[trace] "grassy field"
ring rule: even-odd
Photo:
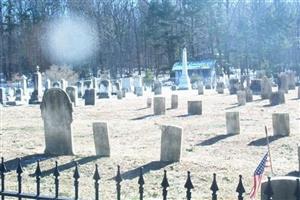
[[[275,175],[285,175],[298,169],[297,145],[300,140],[300,100],[296,99],[296,90],[290,90],[286,97],[286,104],[270,107],[268,100],[261,100],[259,96],[254,96],[254,101],[243,106],[237,106],[237,96],[226,94],[219,94],[211,90],[206,90],[204,96],[198,96],[196,91],[167,91],[163,93],[166,98],[167,108],[171,107],[170,99],[172,93],[179,94],[179,108],[175,110],[168,109],[165,116],[152,116],[153,112],[152,108],[146,108],[146,98],[152,95],[147,93],[142,97],[136,97],[130,94],[124,100],[110,99],[99,99],[96,106],[83,106],[83,101],[80,106],[74,107],[72,128],[76,155],[53,157],[43,155],[44,141],[43,123],[38,105],[1,108],[1,144],[0,151],[11,171],[7,175],[7,189],[15,191],[17,187],[16,180],[16,157],[21,157],[24,164],[24,191],[28,192],[35,191],[35,179],[33,175],[36,165],[35,161],[39,159],[43,171],[42,186],[42,193],[49,194],[54,192],[52,171],[56,160],[61,171],[61,183],[60,193],[64,196],[73,196],[73,181],[74,161],[79,162],[80,178],[80,199],[93,199],[94,187],[92,178],[95,164],[99,165],[101,176],[100,186],[101,198],[105,200],[116,199],[115,184],[113,179],[116,173],[117,165],[120,165],[123,178],[122,187],[122,199],[131,200],[138,199],[138,187],[137,183],[140,167],[144,166],[145,174],[145,199],[161,199],[161,184],[164,169],[168,170],[168,176],[170,185],[168,199],[185,199],[184,185],[188,170],[191,171],[192,181],[195,187],[192,195],[193,199],[209,199],[211,195],[210,188],[213,173],[216,173],[219,187],[219,199],[227,200],[236,199],[237,194],[235,190],[238,183],[239,174],[243,175],[244,185],[248,194],[252,186],[253,172],[267,150],[265,139],[264,125],[268,127],[269,134],[272,135],[272,113],[286,112],[290,114],[290,122],[291,136],[282,138],[271,138],[272,161]],[[182,127],[184,131],[182,159],[180,163],[165,164],[159,162],[160,156],[160,127],[163,123]],[[99,121],[108,121],[111,152],[111,158],[103,158],[95,157],[95,152],[92,129],[92,123]],[[226,135],[225,116],[226,111],[240,111],[241,134],[233,136]],[[187,116],[187,100],[202,100],[203,112],[202,116]]]

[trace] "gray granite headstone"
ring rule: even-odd
[[[95,89],[86,89],[84,94],[85,104],[86,105],[95,105],[96,103],[96,94]]]
[[[227,134],[232,135],[240,134],[240,127],[239,112],[226,112],[226,126]]]
[[[77,87],[73,86],[68,86],[66,89],[66,93],[67,93],[71,101],[74,105],[75,106],[79,105],[78,104],[78,94]]]
[[[178,107],[178,95],[172,94],[171,97],[171,109],[177,109]]]
[[[272,84],[270,80],[265,76],[262,78],[261,85],[261,98],[264,99],[269,99],[271,97],[272,91]]]
[[[289,113],[275,113],[273,114],[272,115],[273,133],[274,136],[289,136],[290,134]]]
[[[191,115],[202,115],[202,101],[189,101],[187,102],[188,106],[188,114]]]
[[[96,122],[94,123],[93,124],[94,142],[95,143],[96,155],[99,156],[110,156],[110,149],[108,132],[108,127],[106,122]]]
[[[153,102],[154,100],[153,107],[154,111],[154,115],[161,115],[165,114],[166,109],[165,102],[165,97],[155,96]]]

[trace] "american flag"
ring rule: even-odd
[[[255,200],[256,199],[256,195],[261,185],[261,181],[266,167],[270,167],[270,163],[271,165],[269,158],[269,152],[267,152],[259,164],[254,173],[254,185],[250,193],[250,198],[251,200]]]

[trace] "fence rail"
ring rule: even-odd
[[[80,177],[78,164],[76,162],[73,176],[74,184],[74,197],[59,197],[59,186],[60,188],[59,179],[60,173],[58,168],[58,164],[59,163],[55,162],[55,167],[53,171],[55,193],[51,196],[47,196],[41,195],[40,190],[42,171],[40,167],[39,161],[37,161],[36,169],[34,174],[36,181],[36,191],[32,193],[26,193],[22,192],[22,176],[23,170],[20,158],[18,161],[16,170],[17,180],[17,191],[9,191],[5,190],[6,173],[8,172],[3,158],[1,158],[0,171],[1,184],[1,188],[0,192],[1,200],[5,200],[5,197],[15,197],[21,200],[22,198],[29,199],[47,200],[51,199],[56,200],[79,200],[79,179]],[[95,200],[99,200],[101,197],[99,190],[100,183],[99,182],[101,179],[97,163],[95,166],[95,171],[93,177],[94,182]],[[194,188],[191,178],[191,174],[188,170],[187,174],[187,178],[184,187],[186,190],[186,200],[192,200],[192,191]],[[144,187],[145,181],[143,175],[143,168],[140,168],[138,182],[138,191],[140,200],[144,200]],[[120,171],[120,166],[117,166],[117,173],[115,178],[116,184],[116,196],[117,200],[121,200],[121,187],[122,177]],[[168,194],[168,188],[170,187],[167,176],[167,172],[165,169],[164,172],[163,179],[161,183],[162,191],[162,199],[167,200]],[[213,174],[213,178],[212,183],[210,189],[212,191],[211,198],[213,200],[217,200],[218,196],[217,191],[218,193],[219,188],[217,183],[216,174]],[[245,189],[243,185],[242,178],[239,174],[239,181],[236,189],[236,193],[238,193],[237,200],[244,200]],[[268,182],[264,192],[267,198],[266,200],[271,200],[273,195],[274,195],[271,183],[271,179],[272,178],[268,177]],[[295,191],[294,195],[296,200],[300,200],[300,194],[299,179],[297,179]]]

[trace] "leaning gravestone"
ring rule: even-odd
[[[272,114],[273,134],[275,136],[289,136],[290,132],[289,115],[288,113],[276,113]]]
[[[166,110],[165,101],[165,97],[161,97],[155,96],[153,102],[154,100],[153,107],[154,111],[154,115],[164,115]]]
[[[239,112],[226,112],[226,126],[227,134],[230,135],[235,135],[240,134],[240,127]]]
[[[177,109],[178,107],[178,95],[173,94],[171,97],[171,109]]]
[[[241,90],[239,90],[238,92],[237,90],[237,95],[238,105],[241,106],[246,104],[246,92]]]
[[[299,177],[287,176],[282,176],[280,177],[272,177],[270,181],[273,193],[272,198],[272,200],[296,200],[295,193],[297,186],[297,179],[299,179]],[[261,200],[263,200],[268,199],[264,192],[265,191],[268,184],[268,181],[264,181],[266,182],[262,182],[261,187]]]
[[[86,89],[84,94],[85,104],[86,105],[95,105],[96,101],[96,98],[95,89]]]
[[[65,91],[59,88],[52,88],[45,91],[42,101],[40,106],[43,120],[44,122],[44,126],[46,146],[45,151],[46,154],[61,155],[73,155],[73,141],[71,128],[72,118],[72,111],[73,113],[72,104],[68,96]]]
[[[269,99],[271,97],[272,91],[272,84],[270,80],[265,76],[262,78],[261,85],[261,98],[264,99]]]
[[[188,101],[188,114],[191,115],[202,115],[202,101]]]
[[[198,91],[198,95],[203,95],[204,93],[204,87],[202,81],[198,81],[197,83]]]
[[[270,105],[273,106],[281,104],[284,104],[285,102],[285,98],[284,94],[285,95],[283,91],[280,91],[276,92],[272,92],[272,93],[269,100],[270,101]]]
[[[253,100],[253,95],[252,90],[248,87],[246,87],[245,90],[246,98],[246,102],[252,102]]]
[[[109,140],[107,123],[105,122],[95,122],[97,123],[93,123],[94,142],[95,143],[96,155],[99,156],[110,156],[110,149]]]
[[[181,154],[182,148],[182,143],[183,131],[181,127],[171,126],[164,125],[160,128],[162,129],[161,140],[161,151],[160,160],[164,162],[176,162],[180,161]]]
[[[66,89],[66,93],[67,93],[71,101],[74,105],[75,106],[79,105],[78,104],[78,96],[77,87],[72,86],[68,86]]]

